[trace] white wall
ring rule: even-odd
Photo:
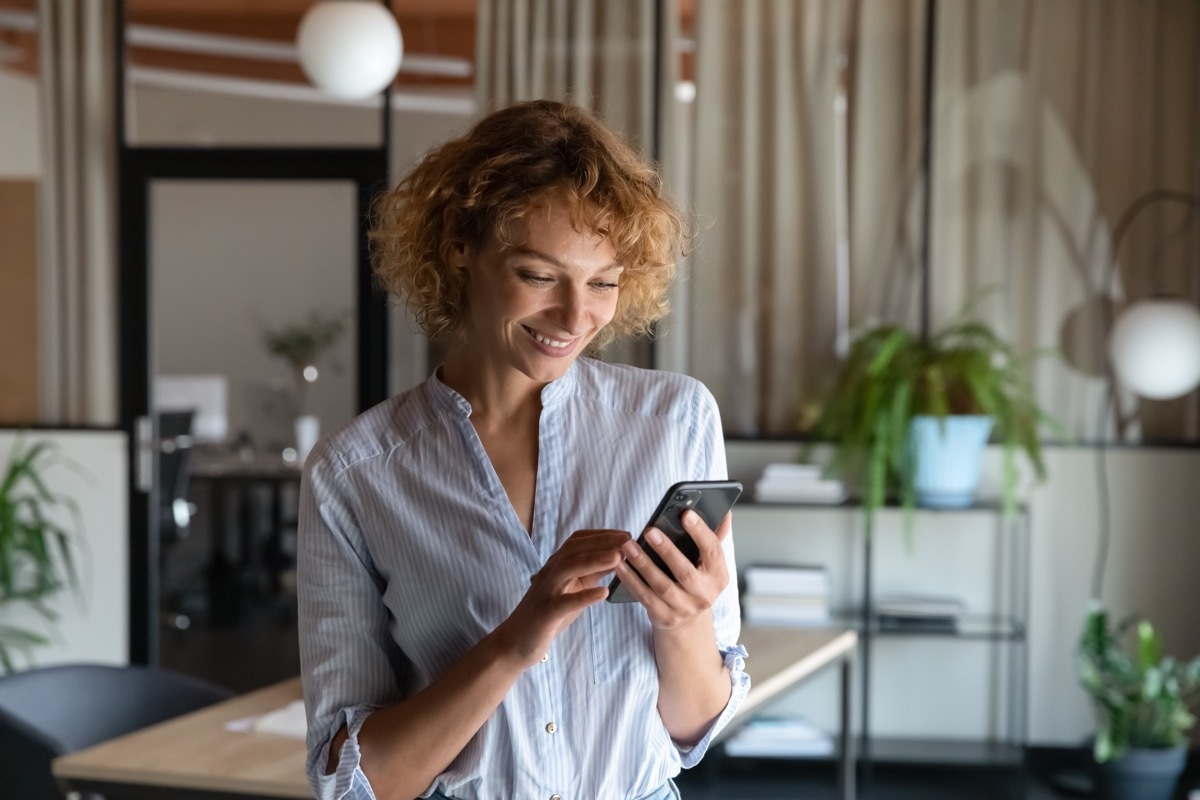
[[[261,445],[289,444],[292,376],[283,361],[269,357],[262,344],[262,331],[304,318],[313,308],[326,312],[353,310],[355,299],[356,211],[354,184],[333,182],[198,181],[157,181],[151,193],[152,268],[155,363],[160,373],[224,373],[230,377],[230,432],[247,429]],[[129,105],[131,141],[141,145],[371,146],[380,139],[380,112],[353,106],[227,95],[191,90],[135,86]],[[310,403],[327,431],[349,420],[355,412],[354,333],[352,321],[345,336],[322,364],[322,376],[310,390]],[[392,168],[398,177],[423,151],[469,124],[465,113],[418,112],[401,108],[393,111]],[[424,343],[400,308],[392,312],[392,391],[405,389],[425,377]]]
[[[127,664],[129,648],[127,462],[126,436],[122,432],[36,430],[20,434],[11,430],[0,430],[0,469],[5,469],[15,439],[22,435],[25,443],[51,441],[61,455],[60,463],[48,469],[45,476],[49,491],[69,497],[78,505],[80,523],[76,561],[81,583],[79,594],[63,593],[48,604],[60,615],[49,645],[35,649],[32,664],[43,665],[81,661],[117,664]],[[38,618],[30,612],[16,613],[13,609],[0,607],[0,625],[13,624],[46,632]],[[77,530],[71,515],[63,511],[55,520],[69,530]],[[26,666],[18,653],[18,667]]]
[[[1048,481],[1030,490],[1030,579],[1028,737],[1034,745],[1076,745],[1092,727],[1091,709],[1075,678],[1074,649],[1089,597],[1101,509],[1095,448],[1054,446],[1046,451]],[[1200,492],[1196,492],[1200,452],[1186,449],[1124,448],[1103,451],[1112,493],[1112,539],[1103,597],[1117,618],[1136,613],[1147,616],[1161,632],[1168,652],[1184,658],[1200,653],[1200,609],[1191,599],[1200,565]],[[877,734],[973,737],[1004,731],[1006,673],[996,670],[991,644],[896,638],[874,640],[872,679],[872,725]],[[914,519],[912,547],[905,546],[899,512],[886,511],[877,519],[875,565],[876,591],[946,593],[966,598],[969,612],[985,611],[999,589],[994,549],[995,517],[977,511],[957,513],[918,512]],[[765,560],[828,563],[833,572],[840,605],[850,604],[860,590],[862,519],[858,511],[778,508],[744,505],[734,515],[739,566]],[[731,476],[751,484],[765,462],[795,460],[800,450],[796,444],[738,442],[728,443]],[[836,718],[836,687],[830,675],[788,697],[782,706],[830,725]],[[1001,454],[992,447],[985,463],[983,494],[996,495]]]

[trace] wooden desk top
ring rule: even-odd
[[[305,744],[299,739],[256,733],[231,732],[224,727],[227,722],[279,709],[301,696],[300,678],[294,678],[54,760],[53,772],[59,778],[215,791],[281,798],[312,798],[305,772]],[[758,707],[850,652],[858,640],[854,631],[820,628],[759,628],[744,626],[741,639],[750,654],[745,666],[753,682],[745,702],[717,739],[722,739],[750,718]]]
[[[227,731],[225,723],[278,709],[301,696],[301,680],[297,677],[53,760],[53,775],[60,778],[193,789],[282,798],[313,798],[305,772],[305,744],[299,739],[267,734]]]
[[[753,716],[762,705],[807,679],[816,672],[850,653],[857,646],[857,633],[852,630],[837,628],[795,628],[742,626],[741,641],[748,653],[745,669],[751,680],[751,687],[744,702],[725,728],[714,738],[714,742],[723,740]]]

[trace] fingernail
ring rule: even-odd
[[[646,536],[647,540],[653,544],[659,544],[662,540],[662,534],[656,529],[652,528],[647,531]]]
[[[640,554],[640,549],[634,542],[629,542],[622,546],[622,550],[628,558],[637,558]]]

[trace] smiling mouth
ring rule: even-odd
[[[567,340],[559,340],[548,337],[526,326],[525,330],[538,342],[549,347],[557,349],[563,349],[569,347],[574,343],[575,339]]]

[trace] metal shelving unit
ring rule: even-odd
[[[874,618],[874,535],[863,542],[861,606],[835,615],[833,623],[854,627],[859,633],[858,662],[860,666],[860,722],[859,763],[864,781],[869,780],[871,764],[980,765],[1004,768],[1022,765],[1027,734],[1028,659],[1027,622],[1029,615],[1029,510],[1020,504],[1013,515],[1006,515],[1002,504],[996,500],[981,500],[964,509],[914,509],[913,525],[919,525],[919,516],[930,514],[988,513],[995,517],[994,546],[1002,565],[999,573],[1007,583],[1003,596],[1006,606],[993,613],[962,616],[954,630],[900,629],[881,627]],[[871,680],[874,639],[924,639],[998,643],[1006,647],[1007,703],[1004,737],[980,740],[876,737],[871,736]],[[853,499],[839,504],[807,503],[757,503],[750,499],[744,505],[793,510],[861,510],[861,505]]]

